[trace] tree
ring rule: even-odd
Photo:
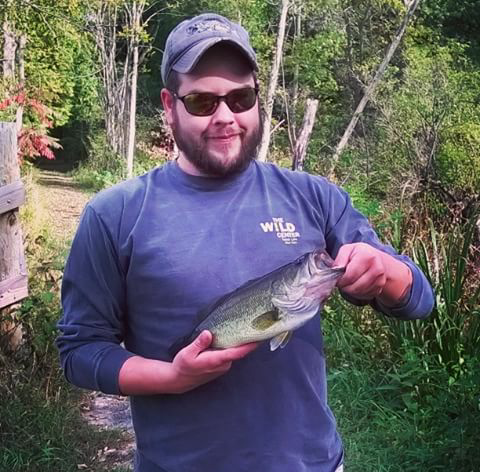
[[[260,161],[266,161],[268,150],[270,143],[271,126],[274,98],[278,81],[278,74],[282,57],[288,11],[290,4],[289,0],[282,0],[281,7],[280,17],[278,25],[277,42],[269,79],[267,95],[264,107],[263,134],[258,153],[257,158]]]
[[[55,147],[55,140],[47,136],[48,129],[65,124],[72,118],[73,111],[80,110],[84,117],[95,107],[97,79],[89,67],[89,41],[83,30],[85,0],[61,0],[57,2],[50,0],[38,0],[34,2],[27,2],[19,0],[10,0],[0,6],[0,20],[3,26],[4,46],[9,52],[10,59],[3,64],[9,64],[8,80],[4,78],[0,91],[0,100],[3,115],[13,114],[17,123],[18,134],[20,141],[20,154],[27,156],[46,155],[53,157],[50,147]],[[62,24],[62,28],[58,28],[58,24]],[[77,67],[80,62],[81,70]]]
[[[358,122],[359,118],[368,102],[373,94],[396,50],[402,39],[409,21],[419,4],[421,0],[414,0],[409,3],[407,11],[398,30],[372,80],[366,89],[361,100],[358,104],[350,121],[342,137],[338,143],[331,161],[330,176],[332,176],[341,153],[346,146]]]
[[[146,0],[120,1],[111,0],[97,2],[90,15],[92,31],[97,45],[103,85],[102,97],[105,119],[107,141],[113,151],[127,159],[127,176],[131,178],[133,169],[133,158],[135,135],[135,119],[138,69],[151,49],[148,45],[151,39],[146,29],[151,20],[163,10],[155,9],[147,18],[143,18],[148,9],[160,3],[154,2],[148,5]],[[139,51],[143,45],[143,51]]]

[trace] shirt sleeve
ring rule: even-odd
[[[432,311],[434,304],[434,295],[430,284],[424,274],[408,256],[398,254],[391,246],[381,243],[376,233],[366,218],[354,208],[347,193],[330,183],[330,190],[328,196],[324,201],[325,227],[325,238],[328,251],[334,259],[342,245],[357,242],[364,242],[388,254],[405,263],[410,269],[412,273],[412,286],[409,293],[401,302],[400,306],[390,307],[382,304],[374,299],[370,304],[374,309],[387,315],[401,319],[415,319],[427,317]],[[365,301],[359,300],[342,293],[345,299],[356,305],[365,305]]]
[[[68,381],[77,386],[113,394],[119,394],[118,376],[121,367],[126,360],[134,355],[121,346],[125,332],[124,318],[126,309],[125,293],[125,278],[120,266],[113,238],[99,216],[91,206],[87,206],[83,214],[66,264],[62,285],[62,294],[63,316],[57,325],[61,333],[56,341],[65,375]]]

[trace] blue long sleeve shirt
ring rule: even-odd
[[[192,330],[198,310],[222,295],[316,248],[325,248],[333,258],[344,243],[365,242],[405,262],[412,269],[413,285],[404,305],[390,309],[374,304],[376,309],[388,315],[404,319],[422,318],[429,314],[433,305],[433,293],[425,277],[408,257],[396,254],[392,248],[382,244],[366,219],[353,208],[346,193],[323,178],[255,162],[240,174],[223,179],[190,176],[182,171],[174,161],[143,176],[120,184],[97,195],[85,208],[65,269],[62,291],[64,314],[59,323],[60,335],[57,341],[66,378],[76,386],[119,394],[118,373],[124,362],[133,355],[170,362],[169,347]],[[266,342],[247,357],[236,362],[226,374],[187,393],[131,397],[132,416],[137,440],[136,472],[251,472],[333,472],[342,459],[342,446],[333,416],[327,404],[326,371],[320,315],[295,332],[286,348],[271,352]]]

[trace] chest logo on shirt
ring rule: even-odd
[[[296,228],[294,224],[290,222],[286,222],[283,218],[272,218],[272,221],[262,222],[260,224],[261,229],[266,233],[271,233],[275,234],[277,238],[281,239],[285,244],[297,244],[300,233],[296,231]]]

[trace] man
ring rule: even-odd
[[[162,64],[162,77],[166,86],[160,95],[180,153],[176,161],[100,193],[84,210],[65,270],[62,295],[64,312],[58,344],[66,377],[77,386],[130,396],[137,443],[136,472],[190,471],[331,472],[342,470],[343,450],[326,397],[326,376],[319,315],[295,332],[287,347],[271,353],[266,342],[222,350],[210,350],[212,335],[207,330],[172,358],[168,348],[192,330],[198,310],[222,295],[314,249],[324,247],[346,271],[337,284],[345,298],[357,304],[369,303],[380,312],[403,319],[426,317],[432,311],[433,293],[425,278],[411,260],[382,245],[364,217],[352,208],[347,194],[324,179],[253,161],[261,135],[260,109],[257,96],[256,59],[245,29],[216,14],[204,14],[179,24],[168,37]]]

